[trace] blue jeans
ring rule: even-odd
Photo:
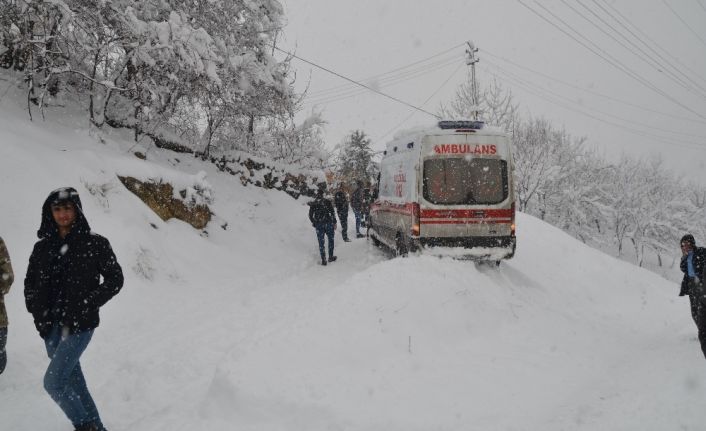
[[[328,252],[329,258],[334,256],[334,227],[333,223],[324,223],[315,225],[316,229],[317,238],[319,246],[320,254],[322,261],[326,261],[325,247],[324,240],[324,235],[328,236]]]
[[[347,234],[347,225],[348,211],[346,210],[344,211],[339,211],[337,212],[339,219],[341,227],[342,239],[347,240],[348,239]]]
[[[355,222],[356,234],[360,235],[361,233],[360,234],[361,219],[362,215],[361,211],[353,210],[355,218]]]
[[[89,343],[93,334],[93,329],[75,334],[68,334],[68,328],[54,325],[45,339],[45,343],[50,362],[44,377],[44,388],[51,397],[62,410],[75,427],[88,423],[94,423],[99,430],[104,429],[95,404],[89,392],[80,366],[79,359]]]
[[[6,349],[7,333],[7,327],[3,327],[5,328],[0,328],[0,375],[4,371],[7,361]]]

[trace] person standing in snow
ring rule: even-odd
[[[697,247],[693,235],[687,234],[682,237],[680,244],[681,246],[682,255],[680,267],[684,275],[681,285],[679,296],[689,295],[692,317],[697,327],[698,336],[703,354],[706,358],[706,248]]]
[[[0,238],[0,375],[4,370],[7,362],[6,347],[8,328],[8,319],[6,309],[4,303],[4,295],[8,294],[11,286],[14,280],[14,276],[8,251],[2,238]]]
[[[370,207],[372,202],[372,198],[371,193],[369,187],[365,187],[362,192],[362,205],[361,209],[362,217],[362,226],[367,227],[369,226],[369,221]]]
[[[44,341],[50,361],[44,377],[44,388],[72,423],[76,431],[105,431],[95,404],[88,390],[79,361],[99,323],[99,309],[121,290],[123,283],[123,274],[108,240],[92,232],[82,210],[81,202],[76,189],[68,187],[52,191],[42,206],[41,224],[37,234],[39,238],[31,254],[24,283],[26,308],[33,316],[36,328]]]
[[[344,185],[340,184],[334,196],[334,205],[340,222],[343,241],[350,242],[350,240],[347,235],[347,223],[349,203],[343,186]]]
[[[364,206],[363,185],[362,181],[358,180],[356,182],[356,188],[352,194],[350,204],[352,209],[354,213],[356,226],[356,238],[363,238],[364,236],[360,231],[361,224],[363,213]]]
[[[309,218],[316,231],[322,265],[327,265],[324,240],[324,236],[328,236],[328,262],[334,262],[337,258],[334,254],[334,232],[336,228],[336,220],[332,202],[325,198],[323,187],[319,187],[314,201],[310,202]]]

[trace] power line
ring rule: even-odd
[[[423,102],[421,106],[425,105],[452,79],[461,68],[465,64],[461,63],[443,83]],[[399,123],[390,129],[378,138],[378,140],[382,140],[387,136],[393,131],[397,129],[406,122],[413,116],[414,112],[412,112]]]
[[[646,129],[650,129],[693,138],[701,139],[706,142],[706,137],[704,136],[669,130],[662,128],[656,128],[653,126],[628,119],[604,112],[598,109],[585,107],[577,103],[571,99],[546,88],[544,88],[526,79],[506,70],[500,66],[489,60],[485,60],[498,70],[509,76],[514,78],[519,81],[523,82],[527,85],[533,88],[541,88],[544,92],[552,95],[573,105],[575,104],[581,107],[581,109],[594,111],[602,115],[620,120],[626,123],[631,123],[639,127]],[[684,141],[687,143],[698,145],[697,143]]]
[[[422,75],[431,72],[452,62],[458,61],[458,55],[453,56],[417,67],[404,69],[398,72],[392,74],[388,73],[378,75],[361,80],[365,82],[375,81],[382,82],[394,82],[405,78],[409,76]],[[338,94],[343,94],[352,90],[361,91],[357,86],[350,84],[343,85],[310,93],[309,96],[316,97],[326,97]]]
[[[290,52],[281,49],[273,45],[273,48],[281,52],[306,63],[310,65],[318,68],[326,72],[345,80],[360,86],[380,95],[411,108],[429,115],[438,119],[440,119],[440,117],[425,110],[408,103],[392,96],[388,95],[368,86],[322,66],[298,56]]]
[[[706,7],[698,0],[696,0],[696,2],[706,13]]]
[[[408,81],[435,71],[447,68],[449,66],[459,62],[459,58],[454,60],[445,62],[430,69],[405,75],[392,80],[384,80],[379,82],[379,88],[392,86],[404,82]],[[325,96],[311,97],[305,102],[308,104],[326,104],[350,98],[364,93],[366,91],[351,86],[351,89],[345,92]]]
[[[688,121],[706,125],[706,121],[695,119],[687,118],[664,112],[659,111],[643,106],[616,98],[612,96],[584,88],[567,82],[560,79],[527,67],[508,59],[494,54],[484,49],[480,50],[487,55],[510,64],[516,67],[530,72],[543,77],[559,84],[601,97],[606,99],[642,110],[680,120]]]
[[[687,22],[668,4],[665,0],[661,0],[664,4],[681,22],[700,40],[702,44],[706,47],[706,42]]]
[[[648,81],[633,72],[623,65],[604,50],[598,47],[594,43],[587,39],[590,44],[596,46],[597,50],[591,47],[550,20],[526,4],[521,0],[517,0],[518,2],[545,21],[590,51],[600,58],[607,62],[611,65],[660,95],[701,118],[706,119],[706,116],[690,108],[656,87]],[[547,9],[542,4],[537,3],[539,7],[545,10],[556,19],[564,24],[567,28],[572,28],[553,13]],[[603,52],[606,56],[600,54],[599,51]],[[579,34],[581,37],[585,38]]]
[[[686,141],[676,141],[672,138],[658,135],[653,133],[648,133],[641,129],[637,129],[599,117],[583,110],[575,107],[570,104],[555,100],[543,93],[535,90],[535,86],[526,83],[520,78],[514,77],[504,72],[505,79],[514,83],[520,88],[527,92],[536,96],[548,102],[569,110],[573,111],[598,121],[646,138],[659,143],[682,146],[693,148],[706,151],[706,147],[698,143]]]
[[[626,30],[633,38],[639,42],[648,50],[652,51],[664,66],[670,67],[674,73],[678,74],[695,86],[701,90],[706,92],[706,88],[697,82],[685,73],[679,68],[675,66],[659,52],[655,49],[658,48],[665,52],[659,45],[638,29],[635,29],[645,37],[649,39],[653,46],[648,45],[641,37],[637,35],[626,25],[596,0],[591,1],[622,28]],[[682,65],[683,68],[698,76],[698,75],[682,64],[679,60],[672,56],[674,61]],[[606,6],[612,9],[618,14],[621,14],[610,5],[606,3]],[[620,16],[629,24],[634,27],[623,15]],[[653,57],[648,53],[642,52],[648,57]],[[628,40],[627,36],[621,35],[626,40]]]
[[[425,58],[406,65],[402,66],[396,68],[380,74],[370,76],[359,80],[363,81],[368,81],[380,78],[386,75],[391,74],[428,61],[434,58],[441,56],[445,54],[461,47],[465,45],[465,43],[462,43],[455,46],[433,55]],[[346,88],[352,86],[345,84],[340,86],[327,89],[321,90],[321,92],[325,92],[333,90],[337,90],[339,88]]]
[[[647,34],[634,24],[617,9],[610,4],[605,0],[603,0],[604,5],[614,12],[624,21],[652,44],[652,47],[656,47],[678,64],[684,69],[690,72],[695,77],[699,78],[702,82],[706,83],[706,79],[703,78],[700,73],[698,73],[693,70],[687,65],[682,62],[669,51],[664,48]],[[653,48],[652,48],[655,53],[659,55],[659,53]],[[597,0],[592,0],[597,4]],[[615,18],[616,21],[619,21]]]
[[[670,78],[685,90],[695,92],[697,95],[706,100],[706,96],[690,86],[679,77],[674,74],[671,70],[668,70],[653,59],[651,55],[644,51],[641,47],[636,45],[590,8],[583,4],[581,0],[577,0],[577,3],[595,17],[602,23],[633,47],[632,49],[626,45],[585,15],[575,8],[565,0],[561,0],[564,4],[600,31],[631,53],[640,60],[654,68],[659,72]],[[641,56],[634,52],[635,48],[644,55]]]
[[[606,57],[598,54],[600,58],[610,62],[614,66],[642,84],[676,104],[702,118],[706,119],[702,114],[694,110],[660,89],[649,81],[643,78],[635,72],[630,69],[621,62],[591,40],[572,28],[563,20],[543,5],[535,0],[536,4],[568,28],[573,30],[577,35],[592,45],[599,51],[603,53]],[[578,39],[574,38],[578,43]],[[588,45],[581,44],[586,47]],[[592,50],[592,52],[597,53]]]

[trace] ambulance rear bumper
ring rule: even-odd
[[[514,256],[516,247],[516,236],[490,236],[488,237],[455,237],[451,238],[437,237],[425,237],[415,238],[414,241],[425,253],[447,255],[462,259],[481,260],[494,260],[509,259]]]

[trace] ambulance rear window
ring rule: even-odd
[[[482,204],[496,204],[505,200],[508,196],[507,161],[497,159],[437,158],[424,161],[423,196],[429,203],[445,205]]]

